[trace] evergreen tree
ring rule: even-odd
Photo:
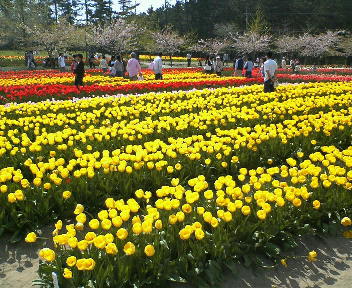
[[[121,9],[122,13],[126,13],[130,8],[132,5],[132,0],[119,0],[118,3],[121,7]]]
[[[94,13],[93,11],[92,18],[93,22],[98,23],[102,23],[107,22],[112,20],[113,12],[112,5],[112,1],[110,0],[92,0],[93,4],[95,8]]]
[[[57,5],[60,16],[64,16],[70,24],[74,24],[79,16],[80,16],[80,11],[82,7],[82,2],[79,0],[54,0],[57,1]]]
[[[136,9],[139,5],[140,4],[135,1],[129,0],[118,0],[118,4],[119,4],[121,8],[121,12],[119,14],[122,16],[130,16],[137,13],[135,13]]]
[[[83,0],[82,6],[83,5],[85,19],[85,23],[86,25],[90,23],[92,23],[93,9],[95,5],[94,1],[90,0]]]

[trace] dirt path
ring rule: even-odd
[[[351,239],[329,237],[324,240],[308,237],[303,240],[299,248],[294,251],[295,255],[306,255],[308,251],[315,249],[318,253],[318,261],[311,263],[304,258],[292,259],[288,260],[288,268],[281,266],[274,269],[257,269],[253,271],[240,266],[238,267],[239,275],[235,277],[231,275],[225,275],[225,281],[218,287],[223,288],[245,288],[249,287],[256,288],[331,288],[347,288],[352,287],[352,262]],[[6,244],[6,241],[1,241],[0,246],[0,288],[20,288],[31,287],[31,281],[37,278],[36,271],[38,269],[39,261],[37,254],[40,244],[32,245],[25,244],[15,245]]]

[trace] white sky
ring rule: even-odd
[[[140,3],[140,5],[138,7],[137,12],[143,12],[148,11],[146,10],[152,6],[153,6],[154,9],[158,8],[164,5],[165,4],[165,0],[133,0],[131,1],[136,1],[136,3]],[[176,0],[168,0],[166,1],[170,4],[175,4]],[[112,1],[115,2],[115,7],[119,9],[120,8],[118,4],[117,5],[117,0]]]

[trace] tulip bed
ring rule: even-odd
[[[348,82],[328,82],[279,86],[276,93],[262,93],[262,85],[174,92],[151,93],[135,96],[113,97],[95,97],[87,99],[15,104],[0,106],[0,228],[14,233],[14,239],[27,230],[35,230],[50,222],[57,221],[53,233],[54,250],[45,247],[39,254],[44,261],[40,264],[38,284],[52,285],[52,271],[57,274],[60,287],[144,287],[149,285],[167,287],[166,281],[195,282],[199,285],[214,287],[224,269],[234,270],[234,262],[243,261],[246,265],[261,264],[263,254],[275,263],[280,261],[281,250],[294,246],[296,237],[301,234],[332,229],[332,224],[351,212],[352,164],[351,128],[352,124],[352,84]],[[26,242],[36,242],[36,232],[26,236]]]
[[[98,69],[92,70],[88,70],[85,79],[85,86],[78,89],[73,85],[74,77],[72,73],[61,73],[51,70],[26,71],[8,72],[0,72],[0,103],[17,102],[25,102],[27,101],[36,102],[54,98],[58,100],[81,98],[93,95],[140,94],[140,93],[181,90],[185,90],[234,86],[239,86],[251,84],[262,83],[263,81],[258,70],[254,70],[254,78],[234,77],[219,77],[214,74],[206,74],[199,68],[183,69],[164,69],[164,80],[154,81],[154,75],[148,70],[143,71],[145,81],[140,81],[132,82],[125,78],[111,77],[107,74],[100,74]],[[278,77],[281,82],[292,82],[296,83],[305,82],[333,82],[351,81],[352,77],[344,75],[291,75],[279,72]],[[226,73],[231,73],[231,69],[227,68]]]

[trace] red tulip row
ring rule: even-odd
[[[249,78],[237,79],[231,78],[227,79],[225,78],[222,80],[212,80],[214,81],[204,80],[195,82],[189,81],[148,83],[132,82],[128,84],[119,86],[107,85],[102,86],[97,84],[81,87],[79,91],[75,86],[58,84],[54,85],[30,85],[20,86],[0,87],[0,95],[3,94],[10,101],[27,101],[32,100],[31,97],[38,97],[43,98],[42,100],[49,98],[54,98],[65,99],[69,97],[83,97],[89,94],[103,95],[110,94],[119,94],[117,93],[127,94],[140,93],[154,91],[160,91],[183,90],[195,88],[209,87],[238,86],[250,83],[258,83],[262,80],[258,78]]]

